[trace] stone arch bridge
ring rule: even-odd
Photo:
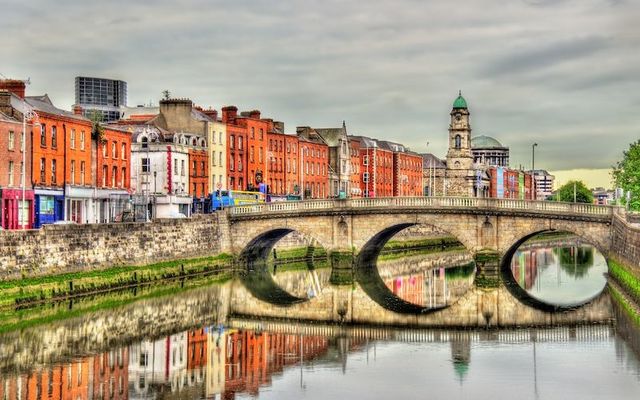
[[[359,255],[377,252],[393,235],[410,226],[421,224],[429,225],[454,236],[473,254],[486,250],[494,251],[503,256],[513,251],[528,238],[538,233],[548,231],[567,231],[575,234],[596,247],[606,258],[611,248],[611,228],[613,216],[619,210],[615,207],[588,204],[506,199],[438,197],[398,197],[394,198],[374,198],[322,200],[274,203],[234,207],[228,212],[230,247],[234,254],[249,257],[265,256],[278,241],[293,230],[311,238],[329,252],[347,252]]]

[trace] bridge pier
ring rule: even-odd
[[[502,256],[498,251],[492,250],[482,250],[474,254],[474,260],[476,264],[476,286],[492,288],[499,285],[501,278],[501,264]]]
[[[341,251],[335,250],[329,253],[329,258],[331,266],[331,273],[330,282],[334,285],[352,285],[354,282],[354,265],[355,259],[353,253],[349,251]]]

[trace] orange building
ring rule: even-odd
[[[267,167],[266,182],[268,185],[270,194],[279,195],[286,195],[286,154],[286,135],[279,130],[267,132],[268,143],[267,148]]]
[[[363,193],[362,188],[361,160],[360,153],[360,139],[353,137],[349,137],[350,172],[351,170],[350,183],[351,191],[350,195],[353,197],[361,197]]]
[[[327,145],[320,140],[312,140],[299,136],[300,169],[301,181],[301,185],[304,189],[304,199],[311,199],[328,198],[328,187],[329,178],[328,173],[328,155],[329,149]]]
[[[268,152],[267,147],[268,137],[268,132],[272,130],[273,124],[271,120],[265,119],[261,119],[261,114],[259,110],[251,110],[253,111],[242,112],[238,120],[238,125],[244,127],[246,133],[247,155],[245,160],[246,172],[246,185],[248,190],[257,191],[260,183],[267,183],[268,174],[267,170]]]
[[[208,186],[209,178],[208,172],[209,170],[209,157],[204,138],[198,139],[194,137],[192,140],[192,145],[189,149],[189,172],[190,176],[189,181],[189,193],[192,197],[199,198],[206,197],[210,191]]]
[[[376,140],[365,137],[360,137],[360,153],[362,177],[361,183],[361,187],[364,197],[388,197],[393,195],[393,152],[388,149],[382,148]]]
[[[237,107],[233,106],[222,107],[222,120],[227,126],[227,170],[228,188],[231,190],[245,190],[247,187],[247,172],[245,167],[246,155],[245,151],[247,140],[246,126],[239,124],[237,112]]]
[[[394,183],[393,196],[422,196],[423,192],[422,181],[423,174],[422,167],[422,156],[416,153],[405,151],[393,152],[393,179]]]
[[[289,194],[301,195],[299,169],[299,138],[295,135],[284,135],[285,141],[285,192]]]

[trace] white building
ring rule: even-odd
[[[209,189],[211,193],[218,189],[225,190],[227,189],[227,174],[226,139],[227,135],[226,130],[226,124],[220,121],[216,119],[208,124],[209,164],[210,162],[209,173]]]
[[[533,170],[534,180],[537,200],[544,200],[553,194],[555,177],[547,172],[546,170]]]
[[[135,193],[149,197],[150,218],[165,218],[176,217],[182,214],[189,217],[193,198],[188,194],[189,182],[189,137],[183,134],[173,134],[151,125],[133,125],[131,156],[131,186]]]

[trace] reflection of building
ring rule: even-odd
[[[469,336],[465,333],[459,331],[452,335],[450,340],[452,357],[451,357],[455,372],[461,382],[463,381],[468,372],[471,356],[471,342]]]
[[[187,353],[187,334],[183,332],[154,342],[145,341],[129,346],[129,395],[131,399],[140,398],[153,398],[156,392],[164,391],[166,385],[171,392],[178,392],[186,385]]]
[[[207,354],[206,377],[205,394],[207,399],[219,399],[225,390],[226,355],[226,333],[221,327],[215,331],[213,327],[210,327],[207,342]]]
[[[409,274],[411,275],[399,276],[385,281],[386,286],[397,296],[404,300],[413,304],[424,305],[425,303],[425,299],[424,282],[425,278],[424,274]]]
[[[129,360],[128,353],[128,348],[123,348],[115,349],[97,356],[93,357],[92,370],[92,394],[94,399],[106,399],[123,400],[128,398],[128,364]]]

